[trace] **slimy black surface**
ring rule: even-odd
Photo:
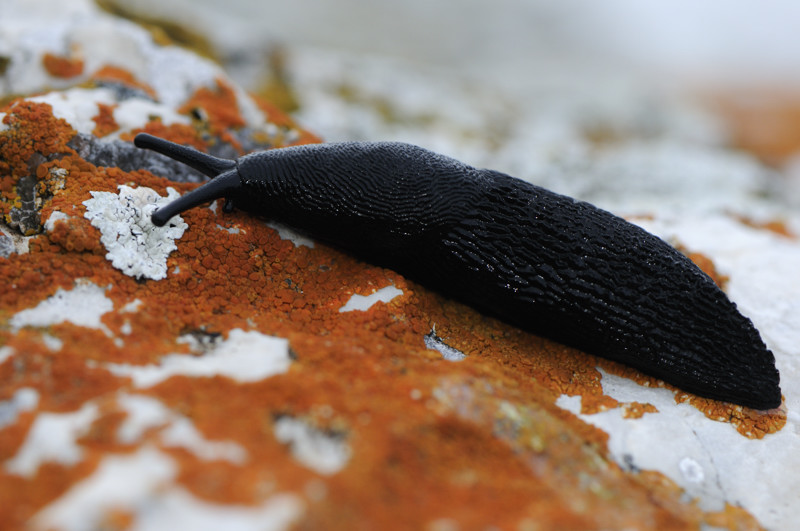
[[[208,175],[222,174],[152,215],[156,225],[189,208],[224,196],[235,207],[262,217],[278,220],[376,265],[390,268],[424,285],[525,330],[631,366],[698,395],[763,410],[778,407],[782,398],[774,359],[751,322],[694,263],[658,237],[602,209],[494,171],[478,169],[412,145],[397,143],[348,143],[301,146],[255,153],[229,162],[146,135],[138,135],[135,143],[186,163]]]

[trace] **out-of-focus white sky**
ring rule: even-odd
[[[668,2],[649,0],[570,0],[555,2],[540,0],[389,0],[297,0],[274,2],[251,0],[136,0],[150,15],[167,16],[204,30],[214,42],[231,49],[244,44],[255,47],[277,42],[292,45],[310,45],[356,52],[378,53],[438,66],[454,67],[468,73],[482,73],[510,83],[547,82],[546,76],[571,78],[585,75],[644,74],[660,82],[722,83],[739,85],[800,83],[800,3],[790,0],[675,0]]]

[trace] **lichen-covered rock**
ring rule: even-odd
[[[86,208],[85,216],[101,233],[101,242],[107,250],[106,259],[110,260],[113,266],[125,273],[138,279],[145,278],[160,280],[166,277],[167,273],[166,261],[169,254],[178,248],[174,241],[182,236],[188,225],[177,215],[164,227],[155,227],[151,220],[151,214],[158,208],[176,199],[181,196],[172,188],[167,188],[167,196],[162,198],[152,190],[144,187],[136,188],[120,185],[118,194],[107,192],[91,192],[93,198],[82,203]]]
[[[190,210],[161,232],[149,225],[149,212],[164,198],[191,190],[202,177],[131,145],[132,135],[143,130],[229,159],[251,150],[317,140],[267,104],[245,95],[217,66],[188,52],[158,45],[141,28],[99,12],[88,2],[9,1],[0,20],[0,54],[7,57],[0,90],[42,94],[5,101],[0,109],[0,279],[8,289],[0,290],[0,500],[0,520],[9,527],[38,529],[206,527],[351,529],[355,527],[394,528],[696,529],[703,524],[728,529],[756,529],[759,523],[738,504],[763,509],[745,490],[758,482],[754,469],[792,464],[798,442],[783,411],[763,414],[687,395],[656,380],[489,319],[384,269],[373,267],[274,225],[214,206]],[[796,240],[728,218],[721,231],[737,235],[726,244],[696,240],[689,247],[718,249],[721,257],[742,256],[731,240],[768,243],[780,237],[789,264],[800,254]],[[640,220],[666,235],[697,220],[687,218]],[[773,463],[740,458],[769,453],[782,456]],[[739,281],[722,260],[733,290]],[[781,497],[780,488],[769,486],[769,497]]]

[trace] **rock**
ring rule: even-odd
[[[159,199],[193,189],[200,177],[172,161],[132,146],[133,134],[146,131],[229,159],[253,150],[318,140],[268,103],[249,96],[216,65],[185,50],[159,45],[142,28],[99,11],[90,2],[8,1],[0,21],[0,89],[24,95],[0,106],[0,278],[9,289],[0,290],[0,492],[0,518],[9,528],[194,527],[421,528],[425,527],[587,529],[757,528],[757,518],[779,525],[792,519],[791,507],[770,515],[771,505],[793,497],[791,472],[800,454],[794,418],[784,410],[756,412],[691,396],[637,372],[522,332],[437,295],[389,270],[375,267],[241,212],[223,213],[220,204],[190,210],[161,232],[147,224]],[[744,311],[752,316],[777,355],[790,412],[798,396],[790,353],[797,343],[792,322],[800,289],[789,279],[800,263],[798,238],[724,212],[717,201],[699,211],[671,209],[679,199],[634,220],[693,251],[700,250]],[[645,129],[632,125],[611,150],[588,149],[574,122],[563,121],[567,144],[532,148],[519,167],[544,167],[545,153],[573,156],[559,167],[565,175],[587,164],[603,177],[621,166],[631,175],[642,161],[668,163],[685,152],[671,125],[663,125],[663,142],[636,149]],[[747,197],[768,171],[712,141],[693,152],[693,181],[713,172],[712,188],[693,182],[692,194],[721,187],[719,177],[732,168],[735,198]],[[540,132],[503,143],[503,158],[532,140]],[[669,178],[642,187],[668,186]]]

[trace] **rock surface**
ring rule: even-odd
[[[703,122],[678,102],[657,119],[634,104],[588,118],[569,105],[526,126],[518,122],[493,152],[504,170],[638,216],[630,219],[682,247],[712,275],[755,323],[776,355],[786,402],[782,409],[764,413],[697,398],[636,372],[514,329],[437,295],[387,270],[370,266],[273,224],[214,206],[187,211],[168,236],[145,223],[158,196],[189,191],[201,177],[130,144],[134,133],[144,131],[230,158],[249,151],[318,140],[269,104],[247,94],[216,65],[185,50],[157,44],[143,28],[98,11],[91,3],[8,1],[0,16],[1,105],[0,110],[0,278],[8,288],[0,292],[0,500],[0,519],[11,528],[57,529],[304,528],[696,529],[702,525],[727,529],[787,529],[800,516],[795,471],[800,465],[798,355],[800,302],[800,219],[767,192],[776,175],[749,157],[729,149]],[[317,75],[305,114],[331,112],[324,68],[298,54],[294,77]],[[341,122],[370,114],[346,104],[335,108]],[[455,144],[448,136],[430,142],[432,148]],[[459,99],[444,112],[459,116]]]

